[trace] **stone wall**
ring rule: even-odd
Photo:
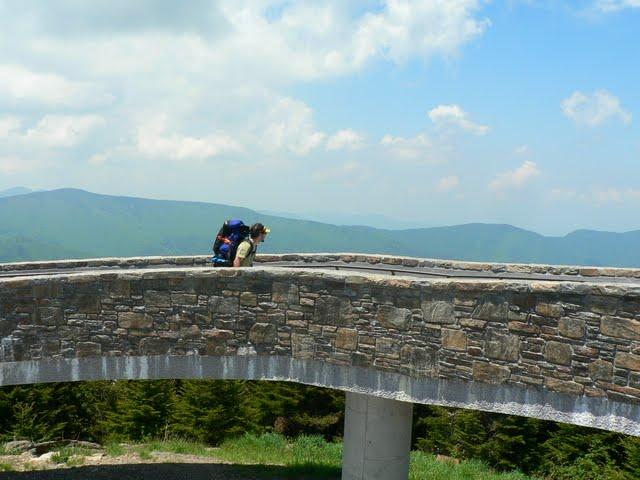
[[[418,402],[460,406],[561,420],[640,435],[640,285],[528,281],[416,279],[375,275],[255,267],[251,269],[212,269],[180,268],[84,273],[0,280],[0,384],[82,379],[88,376],[44,377],[33,370],[54,363],[60,372],[91,358],[105,360],[89,378],[109,377],[105,365],[116,365],[121,358],[186,358],[213,361],[234,358],[251,368],[267,360],[287,363],[285,374],[251,373],[235,375],[248,378],[283,378]],[[207,375],[200,372],[193,377],[228,377],[224,373]],[[322,379],[308,368],[322,369]]]

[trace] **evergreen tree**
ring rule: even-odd
[[[247,394],[246,381],[218,381],[183,381],[178,391],[171,430],[176,435],[206,443],[215,445],[230,437],[241,435],[248,428],[247,411]]]

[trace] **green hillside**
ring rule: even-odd
[[[0,198],[0,261],[81,257],[183,254],[206,254],[210,252],[212,240],[220,225],[226,218],[237,217],[248,223],[260,221],[270,226],[273,232],[260,250],[264,252],[350,252],[379,253],[465,260],[629,266],[640,266],[640,231],[621,233],[577,231],[563,237],[548,237],[507,225],[476,224],[409,230],[384,230],[359,226],[339,226],[261,214],[248,209],[217,204],[158,200],[100,195],[73,189],[61,189]]]

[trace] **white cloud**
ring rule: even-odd
[[[448,191],[453,189],[459,185],[459,176],[448,176],[440,179],[436,187],[436,190],[441,192]]]
[[[531,153],[531,148],[527,145],[522,145],[517,147],[516,146],[515,153],[517,156],[526,157],[530,155]]]
[[[16,134],[19,130],[22,124],[22,122],[20,118],[13,116],[5,116],[0,118],[0,138],[5,139],[10,137]]]
[[[363,135],[350,129],[343,129],[328,138],[326,148],[328,150],[337,150],[346,149],[353,150],[362,148],[364,139]]]
[[[194,137],[167,132],[167,115],[160,115],[146,121],[139,127],[137,138],[137,149],[141,154],[154,158],[164,158],[174,160],[204,160],[225,153],[241,151],[242,148],[238,142],[224,133],[215,133],[202,137]]]
[[[595,3],[595,8],[601,12],[610,13],[618,12],[625,9],[630,8],[640,8],[640,0],[597,0]]]
[[[527,160],[519,167],[517,169],[499,174],[490,182],[489,187],[494,190],[502,190],[508,188],[513,188],[522,186],[540,174],[540,172],[537,167],[536,163]]]
[[[579,91],[575,91],[572,95],[562,101],[561,106],[564,114],[578,124],[585,125],[589,127],[597,127],[612,118],[618,118],[625,124],[630,124],[632,120],[632,114],[624,109],[621,105],[619,99],[606,90],[599,90],[590,95],[587,95]]]
[[[422,164],[428,164],[439,163],[441,160],[438,149],[429,137],[424,134],[420,134],[409,138],[399,137],[395,137],[391,135],[386,135],[381,139],[380,144],[384,149],[385,154],[389,155],[391,159],[403,162]]]
[[[29,129],[23,137],[23,141],[39,147],[71,147],[76,145],[88,135],[90,131],[104,123],[104,119],[97,115],[83,115],[79,116],[59,115],[45,115],[33,128]]]
[[[319,147],[325,140],[326,134],[315,129],[312,109],[302,102],[286,97],[282,97],[273,102],[266,115],[266,127],[262,135],[263,145],[269,150],[277,150],[281,149],[288,150],[298,155],[304,155]]]
[[[469,119],[469,114],[463,110],[460,106],[454,104],[452,105],[440,105],[429,111],[428,115],[432,122],[439,126],[454,126],[478,135],[485,135],[489,130],[488,126],[479,124],[474,122]]]
[[[0,65],[0,98],[4,97],[3,102],[11,102],[15,104],[41,104],[45,106],[84,107],[92,107],[107,104],[113,100],[113,96],[106,93],[96,86],[86,82],[73,82],[56,73],[40,73],[31,71],[21,65]]]

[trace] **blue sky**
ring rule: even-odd
[[[508,223],[547,234],[563,234],[579,228],[619,231],[638,229],[640,208],[640,0],[526,1],[433,0],[341,1],[197,0],[185,6],[171,1],[53,0],[49,2],[0,0],[0,189],[21,185],[41,189],[76,187],[102,193],[215,202],[308,215],[385,215],[419,227],[475,222]]]

